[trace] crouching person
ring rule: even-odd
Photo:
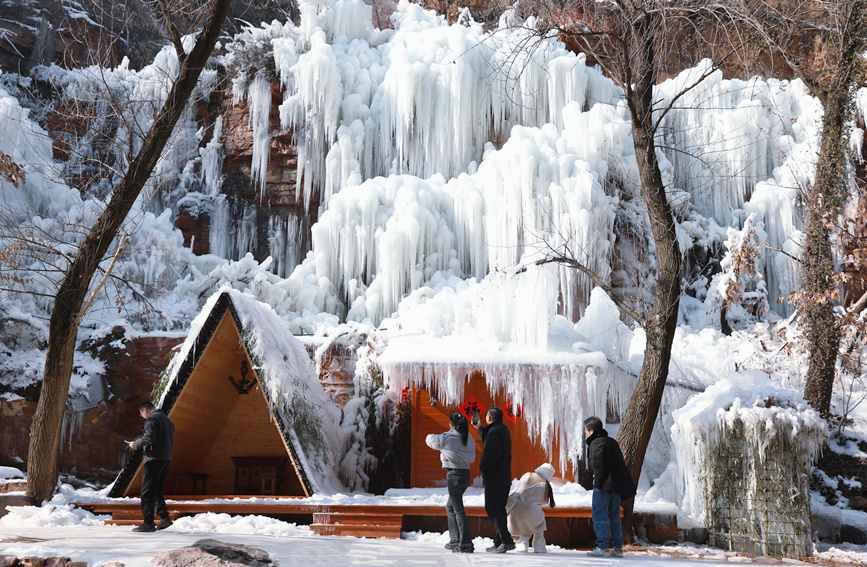
[[[554,509],[555,505],[551,483],[555,470],[551,464],[545,463],[533,471],[525,473],[520,479],[513,505],[508,514],[508,529],[517,545],[517,552],[528,552],[531,537],[533,544],[534,553],[547,553],[546,544],[544,533],[547,529],[545,515],[542,508],[545,504]]]

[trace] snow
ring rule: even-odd
[[[130,534],[129,527],[84,527],[0,529],[0,538],[12,536],[41,539],[37,542],[0,541],[0,553],[21,556],[68,556],[74,561],[86,561],[93,567],[117,561],[129,567],[152,567],[151,558],[158,553],[191,545],[200,539],[207,538],[259,548],[269,553],[271,559],[283,567],[298,567],[320,563],[324,557],[338,565],[487,565],[537,567],[563,562],[580,567],[599,565],[601,560],[587,557],[585,551],[563,549],[549,544],[547,555],[509,553],[504,555],[479,553],[458,557],[442,547],[448,540],[448,534],[404,533],[404,539],[397,540],[315,536],[300,526],[265,518],[234,520],[219,514],[178,520],[169,530],[155,534]],[[627,564],[655,567],[689,564],[685,560],[668,557],[627,554]],[[473,542],[478,551],[492,544],[490,539],[478,537]],[[725,565],[725,561],[710,561],[701,563],[710,567]]]
[[[324,556],[336,564],[454,565],[457,560],[462,565],[512,565],[528,567],[549,565],[553,562],[586,567],[599,565],[600,559],[586,557],[585,550],[571,550],[549,544],[547,555],[511,553],[491,556],[480,551],[493,543],[485,537],[474,537],[475,555],[457,557],[442,548],[448,540],[448,533],[403,532],[400,540],[321,536],[312,533],[308,527],[261,516],[232,517],[226,514],[207,513],[178,519],[170,529],[154,534],[131,534],[129,526],[105,526],[101,519],[80,511],[91,518],[81,518],[66,505],[46,505],[39,514],[14,509],[14,525],[4,518],[0,520],[0,555],[49,557],[66,556],[75,561],[86,561],[93,567],[118,561],[130,567],[149,567],[153,556],[161,552],[191,545],[200,539],[208,538],[255,547],[268,552],[272,560],[284,567],[300,567],[320,562]],[[762,562],[751,557],[690,544],[651,547],[638,551],[627,551],[626,558],[620,561],[633,566],[656,567],[693,564],[694,559],[704,559],[700,564],[709,567],[737,562],[754,563]],[[816,549],[819,560],[847,564],[867,564],[867,554],[863,546],[844,544]]]
[[[299,400],[325,409],[322,444],[304,454],[324,492],[338,491],[364,488],[370,453],[351,438],[367,415],[360,397],[371,392],[371,372],[359,378],[343,423],[325,398],[296,334],[327,342],[347,329],[365,341],[359,366],[381,364],[388,392],[376,394],[380,406],[412,381],[431,380],[448,403],[460,400],[467,370],[483,369],[490,387],[522,403],[531,435],[550,450],[559,439],[561,464],[580,457],[581,421],[589,415],[621,415],[642,364],[646,338],[587,277],[563,266],[536,263],[547,255],[564,253],[591,269],[635,305],[646,305],[655,277],[652,240],[640,192],[628,113],[616,85],[554,39],[539,40],[536,50],[518,51],[533,24],[507,11],[498,29],[487,30],[466,11],[455,25],[407,0],[399,2],[392,31],[373,27],[370,7],[359,0],[299,1],[302,20],[248,26],[232,40],[220,62],[230,71],[236,102],[247,101],[252,137],[251,176],[261,197],[268,171],[273,78],[281,86],[280,129],[294,128],[299,150],[299,188],[304,206],[314,209],[313,193],[321,194],[309,253],[302,257],[305,228],[297,217],[223,195],[224,116],[217,116],[211,136],[186,112],[158,166],[156,174],[122,230],[130,242],[109,283],[83,321],[79,343],[123,326],[126,338],[151,334],[189,333],[178,361],[188,352],[220,290],[232,294],[275,407],[283,411]],[[684,507],[682,480],[690,459],[671,435],[676,414],[695,395],[691,408],[725,402],[734,376],[758,371],[778,391],[801,391],[805,366],[795,322],[779,320],[791,307],[775,300],[797,289],[803,225],[802,191],[812,180],[823,108],[801,82],[758,78],[731,81],[715,71],[678,101],[661,124],[658,156],[675,211],[684,261],[697,274],[686,282],[667,387],[639,485],[639,504],[670,509]],[[0,176],[1,210],[18,232],[0,234],[0,250],[11,250],[16,236],[37,230],[57,247],[15,267],[29,293],[0,292],[0,312],[7,335],[0,344],[3,399],[38,383],[57,272],[44,272],[45,261],[63,267],[110,194],[112,175],[86,195],[60,181],[66,174],[90,175],[91,143],[107,125],[99,119],[72,153],[82,158],[63,165],[54,162],[49,136],[10,91],[0,88],[0,147],[27,175],[19,188]],[[145,69],[39,67],[36,78],[54,82],[69,98],[107,111],[106,99],[126,101],[125,117],[109,144],[119,169],[130,160],[124,149],[136,149],[178,70],[177,56],[169,45]],[[69,433],[82,409],[101,401],[101,362],[77,351],[65,432]],[[179,201],[210,216],[210,255],[194,256],[173,222]],[[704,61],[655,87],[660,108],[710,68]],[[721,333],[719,305],[733,282],[744,292],[726,314],[734,332]],[[760,251],[752,274],[735,274],[733,256],[748,247]],[[62,509],[33,514],[31,521],[78,522]],[[217,85],[217,71],[207,69],[196,96],[207,96]],[[867,437],[865,408],[854,408],[853,432]],[[856,94],[857,112],[867,117],[867,88]],[[863,131],[854,129],[849,147],[862,151]],[[832,450],[858,457],[864,453],[853,443]],[[210,517],[192,530],[232,523]],[[257,261],[252,254],[267,247],[271,256]]]
[[[25,475],[22,471],[16,468],[7,466],[0,466],[0,479],[23,479]]]

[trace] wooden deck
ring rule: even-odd
[[[404,518],[415,516],[446,516],[445,506],[411,506],[331,504],[316,504],[288,501],[284,498],[267,502],[250,502],[251,497],[223,496],[196,496],[166,497],[171,519],[208,512],[238,515],[302,515],[311,517],[311,529],[319,535],[341,535],[345,536],[399,538],[404,524]],[[142,522],[139,502],[111,502],[107,503],[79,503],[75,505],[99,515],[111,514],[112,518],[105,523],[111,525],[136,525]],[[547,518],[588,518],[592,515],[589,507],[558,507],[544,510]],[[467,517],[487,517],[483,507],[465,507]],[[231,502],[197,502],[194,500],[207,500],[231,498]]]

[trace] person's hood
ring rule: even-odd
[[[555,471],[554,467],[549,463],[545,463],[536,468],[534,472],[541,476],[549,483],[551,482],[554,475]]]

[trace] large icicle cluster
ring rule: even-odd
[[[290,278],[324,279],[337,287],[339,299],[348,303],[347,319],[378,322],[394,313],[402,299],[419,289],[434,287],[436,282],[473,277],[478,281],[489,275],[488,287],[508,286],[513,297],[516,286],[530,286],[520,309],[507,309],[491,304],[489,317],[477,316],[476,323],[487,326],[493,339],[543,345],[546,329],[556,311],[553,305],[559,289],[569,298],[563,310],[572,317],[572,295],[576,290],[574,272],[552,269],[515,273],[515,265],[529,264],[551,253],[566,253],[595,271],[604,280],[610,273],[614,250],[613,226],[619,197],[607,193],[604,181],[609,161],[619,164],[629,129],[623,118],[623,110],[600,104],[585,113],[574,103],[563,110],[565,129],[562,133],[551,125],[540,128],[516,127],[501,151],[490,148],[478,171],[445,181],[440,175],[425,180],[406,175],[372,179],[338,193],[313,229],[313,251]],[[590,285],[582,278],[576,291],[589,298]]]
[[[299,183],[303,185],[308,204],[313,184],[322,190],[324,205],[342,188],[376,176],[406,173],[425,178],[435,175],[456,176],[481,159],[485,143],[492,137],[507,135],[513,125],[540,126],[549,122],[562,128],[561,108],[574,101],[583,109],[596,102],[612,102],[614,88],[597,70],[585,68],[584,57],[567,52],[558,42],[533,40],[532,32],[485,33],[480,25],[447,24],[444,18],[405,0],[401,1],[393,18],[396,30],[375,30],[371,23],[371,8],[359,0],[328,3],[301,2],[302,22],[298,28],[289,23],[245,32],[250,41],[270,38],[277,72],[285,89],[285,99],[280,108],[282,127],[296,130],[299,143]],[[247,100],[265,100],[256,79],[248,83]],[[267,146],[254,147],[253,165],[258,169],[267,158]],[[254,141],[262,135],[254,120]],[[532,41],[534,49],[520,49]]]
[[[687,192],[690,207],[699,214],[713,219],[720,225],[739,229],[750,213],[756,214],[756,225],[760,227],[760,238],[770,250],[760,261],[774,309],[784,313],[789,311],[786,303],[777,304],[776,299],[795,289],[799,282],[798,267],[794,259],[800,256],[799,246],[802,215],[799,204],[804,190],[812,183],[822,112],[819,100],[811,96],[802,81],[766,80],[756,77],[747,81],[723,79],[721,71],[713,72],[693,89],[687,89],[703,74],[708,72],[710,63],[706,61],[659,85],[656,91],[663,104],[686,90],[662,124],[661,144],[671,163],[671,181],[676,189]]]
[[[561,466],[565,469],[582,458],[583,420],[592,415],[605,416],[610,403],[620,414],[624,409],[636,380],[628,360],[641,353],[642,343],[620,320],[620,312],[609,297],[597,288],[593,290],[590,303],[581,321],[574,326],[562,317],[554,317],[543,347],[520,347],[518,341],[497,342],[486,336],[482,320],[489,317],[482,305],[489,302],[505,310],[521,311],[526,297],[514,294],[516,290],[485,290],[478,284],[457,287],[457,292],[431,295],[431,304],[406,305],[392,324],[401,328],[390,329],[388,344],[379,358],[389,389],[399,391],[414,384],[427,384],[436,390],[443,403],[455,405],[462,403],[468,374],[476,370],[483,370],[489,390],[507,397],[523,407],[528,431],[550,455],[557,441]],[[464,319],[455,330],[435,340],[424,334],[439,327],[442,316],[461,315]]]

